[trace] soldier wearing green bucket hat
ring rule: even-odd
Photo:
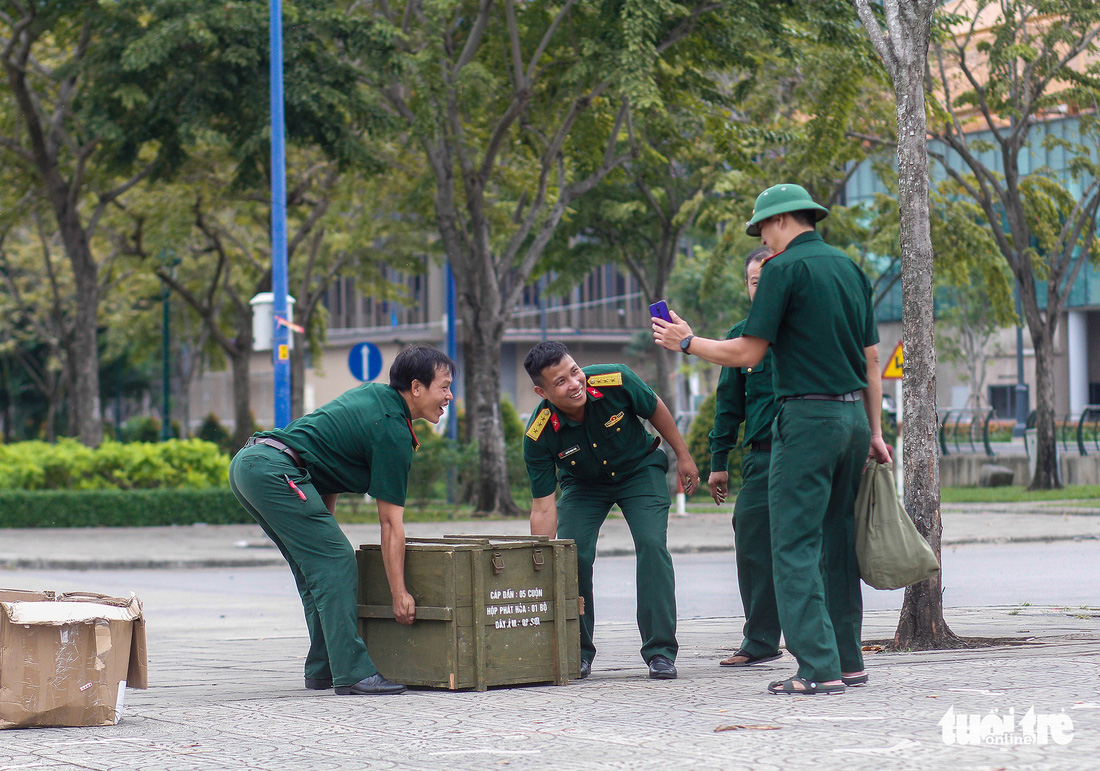
[[[764,265],[748,319],[738,339],[712,340],[693,336],[690,326],[672,311],[673,323],[652,319],[655,340],[659,345],[729,367],[757,366],[771,345],[774,357],[774,393],[780,405],[772,430],[772,457],[768,492],[776,601],[787,647],[799,663],[795,676],[769,684],[768,691],[778,694],[837,694],[868,681],[861,654],[862,597],[854,544],[854,500],[868,453],[884,464],[892,458],[880,429],[881,385],[870,283],[860,268],[844,253],[824,243],[815,225],[829,214],[803,187],[789,183],[770,187],[758,196],[745,232],[776,252]]]

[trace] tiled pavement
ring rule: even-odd
[[[150,625],[151,688],[128,692],[124,720],[114,727],[0,731],[0,769],[180,769],[483,769],[504,767],[572,769],[931,769],[1094,769],[1100,741],[1100,611],[1046,607],[951,609],[947,617],[955,633],[970,637],[1013,637],[1019,644],[963,650],[868,654],[869,684],[839,696],[788,697],[766,694],[765,683],[793,672],[790,656],[755,669],[729,670],[715,665],[727,653],[738,619],[700,619],[681,622],[677,681],[649,681],[636,653],[637,633],[632,624],[598,624],[601,651],[590,679],[559,687],[550,685],[492,689],[483,693],[417,689],[392,697],[344,697],[302,690],[300,675],[305,641],[292,597],[258,623],[246,611],[220,631],[215,618],[202,623],[198,612],[163,629]],[[963,721],[1014,714],[1013,731],[989,733],[1013,744],[946,744],[941,722],[949,708]],[[1031,742],[1021,726],[1029,709],[1044,722],[1070,720],[1073,732]],[[865,640],[891,637],[897,613],[882,611],[867,614]]]

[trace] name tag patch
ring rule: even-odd
[[[559,459],[563,459],[566,457],[579,451],[579,444],[563,451],[558,454]]]
[[[610,427],[614,425],[623,419],[625,414],[624,412],[620,412],[613,416],[605,423],[605,427]]]

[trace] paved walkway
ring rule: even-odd
[[[184,527],[37,529],[0,529],[0,568],[79,569],[120,569],[263,566],[284,564],[280,555],[257,525],[197,525]],[[952,504],[943,508],[943,545],[981,543],[1100,539],[1100,508],[1081,507],[1072,502],[1045,504]],[[686,516],[670,516],[668,543],[674,553],[733,550],[734,538],[730,522],[732,506],[728,505],[716,512],[712,509],[693,507]],[[406,524],[407,538],[434,537],[446,534],[472,534],[525,535],[529,533],[527,520],[470,520]],[[602,556],[634,553],[627,523],[619,516],[611,515],[601,531],[597,551]],[[379,543],[378,524],[343,526],[352,544]]]
[[[884,769],[1094,769],[1100,746],[1100,612],[1055,608],[951,609],[948,619],[954,631],[967,636],[1016,637],[1022,644],[980,649],[901,653],[868,653],[869,684],[834,697],[784,697],[765,693],[766,682],[791,675],[795,665],[789,656],[756,669],[734,670],[718,668],[740,619],[693,619],[680,622],[679,680],[649,681],[636,655],[637,633],[632,624],[597,624],[601,652],[590,679],[566,685],[492,689],[483,693],[416,689],[397,697],[340,697],[301,689],[301,658],[306,648],[294,597],[286,597],[283,611],[233,635],[216,629],[216,616],[234,615],[254,620],[247,609],[225,601],[204,618],[181,614],[189,624],[149,625],[151,688],[128,692],[124,720],[114,727],[0,731],[0,769],[135,769],[193,771],[232,769],[411,769],[469,771],[508,767],[587,771],[591,769],[835,769],[873,771]],[[889,637],[898,621],[894,612],[868,613],[864,635],[868,641]],[[982,741],[955,733],[955,724],[979,724],[987,731]],[[155,592],[146,598],[147,607],[160,601]]]
[[[595,632],[601,649],[590,679],[565,686],[501,688],[482,693],[416,689],[402,696],[348,698],[301,689],[301,667],[306,645],[300,607],[290,580],[276,597],[257,589],[246,564],[281,564],[252,527],[0,531],[0,562],[17,570],[0,571],[0,586],[71,589],[51,582],[88,583],[91,575],[35,571],[39,567],[229,566],[176,573],[170,583],[156,569],[121,573],[145,602],[149,623],[150,690],[127,692],[125,717],[117,727],[0,731],[0,769],[136,769],[194,771],[210,769],[440,769],[482,771],[487,768],[620,769],[939,769],[1094,769],[1100,748],[1100,608],[1028,607],[950,608],[946,620],[957,635],[1011,640],[993,647],[923,652],[874,652],[898,625],[896,611],[868,612],[864,628],[871,684],[834,697],[779,697],[765,693],[766,682],[791,675],[795,665],[789,655],[761,667],[730,670],[716,665],[733,648],[742,618],[689,618],[679,623],[678,681],[649,681],[637,656],[637,631],[633,624],[599,623]],[[994,511],[951,509],[944,513],[944,543],[1100,537],[1100,512],[1030,510]],[[728,514],[693,514],[670,522],[670,541],[677,551],[730,548]],[[455,532],[523,533],[522,521],[410,525],[411,537]],[[622,520],[610,520],[601,539],[601,552],[614,555],[630,548]],[[377,526],[348,527],[352,541],[377,541]]]

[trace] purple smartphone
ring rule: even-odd
[[[649,309],[652,317],[656,317],[671,323],[672,321],[671,317],[669,313],[666,301],[660,299],[659,301],[650,305]]]

